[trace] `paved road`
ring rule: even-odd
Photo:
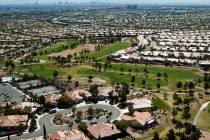
[[[203,104],[202,105],[199,109],[198,112],[197,112],[193,122],[193,125],[196,125],[201,112],[209,105],[210,101],[209,101],[207,102],[206,102]]]
[[[43,136],[43,124],[45,124],[46,128],[47,134],[49,134],[58,130],[68,130],[68,126],[66,125],[60,125],[60,126],[52,124],[52,119],[53,119],[55,114],[48,114],[39,119],[39,121],[40,129],[32,133],[26,133],[20,136],[11,136],[11,140],[17,140],[30,138],[34,137]],[[91,106],[94,108],[102,108],[108,110],[110,112],[112,112],[111,120],[115,120],[116,119],[121,115],[121,110],[116,107],[109,105],[98,104],[94,104],[94,105],[89,105],[78,107],[77,106],[77,110],[83,111],[81,110],[86,110]],[[71,109],[66,109],[66,110],[59,111],[66,114],[68,114],[72,112]],[[104,117],[100,117],[97,122],[105,122],[108,120]],[[2,140],[7,140],[7,137],[3,138],[0,138]],[[77,127],[77,124],[76,124],[72,127],[75,128]],[[89,123],[88,121],[87,123]]]

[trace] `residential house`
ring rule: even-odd
[[[155,116],[154,118],[151,114],[152,113],[146,112],[141,112],[135,111],[133,115],[124,115],[122,116],[122,120],[128,121],[130,125],[131,126],[137,128],[142,128],[142,129],[150,127],[150,126],[156,122]]]
[[[116,128],[113,124],[105,123],[100,123],[96,124],[90,125],[87,127],[87,129],[92,139],[110,139],[110,140],[115,138],[119,136],[121,133],[121,131]]]

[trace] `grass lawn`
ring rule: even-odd
[[[91,66],[86,65],[78,66],[74,66],[70,68],[64,68],[57,66],[51,62],[47,62],[49,63],[41,64],[36,64],[28,66],[25,66],[22,68],[24,73],[31,74],[36,74],[48,78],[52,78],[53,74],[52,76],[54,70],[58,70],[60,72],[58,76],[68,77],[66,76],[71,75],[77,77],[86,77],[90,76],[101,77],[101,78],[106,80],[111,84],[115,84],[119,83],[124,82],[131,84],[131,75],[135,75],[135,86],[140,87],[142,87],[142,80],[146,80],[146,88],[151,88],[156,89],[157,83],[160,83],[161,87],[161,89],[166,89],[163,87],[167,87],[167,89],[175,89],[176,82],[179,81],[184,81],[196,79],[200,78],[201,76],[196,73],[196,72],[184,69],[185,68],[178,68],[158,67],[152,66],[154,67],[147,67],[147,68],[149,72],[149,77],[145,77],[143,72],[144,66],[142,65],[135,66],[131,64],[126,64],[121,66],[124,67],[126,71],[127,70],[132,67],[132,71],[130,75],[128,71],[121,72],[119,67],[122,65],[118,64],[113,64],[113,70],[107,71],[96,72]],[[162,76],[161,80],[157,80],[157,76],[156,75],[158,71],[162,73],[166,72],[169,76],[167,82]],[[133,69],[138,69],[138,72],[137,72]],[[177,76],[178,74],[184,76]],[[115,66],[116,69],[114,69]]]
[[[171,91],[176,89],[176,81],[189,81],[196,80],[202,77],[202,75],[200,71],[194,68],[171,67],[151,66],[139,65],[129,64],[125,64],[113,63],[111,71],[103,71],[99,72],[92,70],[92,64],[85,63],[81,66],[76,66],[69,68],[64,68],[57,66],[50,61],[46,63],[42,64],[37,64],[29,66],[24,66],[22,71],[28,74],[36,74],[48,78],[52,78],[53,71],[56,70],[60,71],[59,76],[66,77],[70,75],[80,78],[78,77],[96,76],[106,80],[111,84],[115,84],[119,83],[124,82],[131,84],[131,75],[135,75],[135,87],[142,87],[142,80],[146,80],[146,88],[151,88],[156,89],[157,83],[160,83],[162,89],[166,90]],[[130,45],[129,41],[121,41],[123,42],[118,42],[111,44],[107,47],[104,48],[99,51],[90,53],[88,57],[93,57],[104,60],[106,56],[119,50],[121,50],[129,47]],[[71,45],[77,42],[76,41],[68,40],[64,40],[42,50],[39,50],[44,54],[37,57],[43,60],[48,59],[48,54],[55,52],[61,51],[64,45]],[[145,77],[144,72],[145,67],[149,71],[148,77]],[[157,80],[157,73],[162,73],[161,80]],[[167,73],[169,79],[165,80],[163,76],[164,73]],[[121,66],[124,69],[121,72]],[[131,69],[131,72],[128,70]]]
[[[205,110],[201,112],[200,116],[199,116],[197,124],[198,128],[200,128],[200,129],[205,131],[210,132],[210,105],[208,105],[208,106]]]
[[[163,110],[163,109],[171,111],[170,110],[170,106],[165,102],[161,99],[160,98],[156,98],[152,100],[153,105],[159,109]]]
[[[77,73],[80,76],[88,77],[89,76],[93,76],[100,77],[107,80],[110,84],[115,84],[125,82],[129,84],[131,84],[131,75],[127,74],[128,73],[121,74],[120,72],[116,71],[111,71],[103,72],[105,71],[99,72],[98,72],[94,70],[81,70],[81,71]],[[142,80],[145,80],[146,82],[146,87],[149,88],[155,88],[158,82],[162,85],[166,85],[167,83],[167,82],[162,80],[160,81],[155,80],[157,79],[147,78],[140,76],[137,75],[136,77],[135,86],[140,87],[142,87]]]
[[[105,56],[109,56],[108,55],[116,52],[120,50],[125,49],[131,46],[131,45],[128,41],[125,41],[121,42],[117,42],[110,45],[104,48],[99,51],[91,52],[89,55],[90,59],[91,57],[95,57],[96,59],[100,59],[104,60],[102,59],[107,57]]]
[[[32,75],[37,74],[35,75],[40,76],[46,78],[52,78],[53,76],[53,74],[54,70],[58,70],[56,66],[51,63],[46,63],[48,64],[37,64],[25,66],[22,67],[22,71],[27,74]],[[59,76],[65,75],[65,72],[61,71],[59,71]]]
[[[4,61],[0,61],[0,68],[4,67]]]
[[[183,81],[181,82],[187,81],[191,81],[196,80],[200,78],[202,74],[201,73],[198,69],[192,68],[172,67],[174,68],[169,67],[153,66],[138,65],[130,64],[112,64],[112,69],[116,71],[120,71],[121,67],[125,70],[124,71],[128,72],[129,69],[133,70],[132,71],[132,73],[137,74],[142,76],[140,77],[144,77],[144,70],[146,67],[149,73],[149,79],[157,79],[157,73],[161,73],[161,75],[164,75],[162,74],[167,73],[168,77],[168,82],[167,82],[162,86],[166,85],[171,89],[175,89],[176,83],[178,81]],[[164,81],[164,77],[162,76],[161,77],[162,81]]]

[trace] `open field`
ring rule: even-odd
[[[101,59],[102,60],[108,56],[108,55],[123,49],[125,49],[129,47],[130,47],[131,44],[129,43],[131,42],[125,41],[121,42],[117,42],[112,44],[110,44],[106,47],[105,47],[99,51],[91,52],[89,55],[90,58],[93,57],[97,59]]]
[[[194,69],[176,68],[163,67],[153,66],[147,66],[147,70],[149,71],[148,77],[145,77],[144,74],[143,69],[146,67],[142,65],[137,65],[135,66],[131,64],[126,64],[121,66],[125,69],[122,73],[120,70],[121,65],[119,64],[112,64],[112,69],[109,71],[103,71],[99,72],[95,70],[92,66],[85,65],[85,64],[81,66],[74,66],[70,68],[67,67],[63,68],[56,65],[52,62],[48,62],[50,63],[42,64],[38,64],[26,66],[22,67],[22,71],[25,73],[30,74],[35,74],[48,78],[53,78],[53,73],[54,69],[59,71],[59,76],[61,76],[65,78],[69,75],[71,75],[78,78],[81,77],[86,77],[90,76],[99,77],[106,80],[107,81],[111,84],[115,84],[123,82],[128,82],[126,83],[131,84],[131,75],[135,75],[135,86],[140,87],[142,87],[142,80],[146,80],[146,88],[156,88],[157,83],[160,83],[162,88],[167,89],[175,89],[176,87],[176,82],[179,81],[183,81],[181,82],[195,80],[201,78],[201,73],[200,75],[199,70]],[[157,76],[156,76],[159,71],[162,74],[167,72],[168,76],[167,80],[164,79],[162,75],[161,80],[157,80]],[[132,68],[132,72],[128,72],[128,68]],[[138,70],[138,72],[135,71]]]
[[[61,52],[55,53],[50,54],[49,56],[56,57],[60,56],[61,57],[67,57],[69,55],[74,55],[76,53],[77,54],[81,52],[83,50],[90,50],[88,51],[93,52],[95,49],[96,45],[92,44],[85,44],[83,45],[78,45],[76,48],[72,49],[65,50]]]

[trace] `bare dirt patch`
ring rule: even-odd
[[[55,53],[50,54],[49,56],[54,57],[59,57],[57,56],[63,57],[67,57],[69,55],[74,55],[76,53],[77,54],[81,52],[83,50],[89,50],[90,52],[95,51],[96,45],[94,44],[82,44],[84,45],[80,45],[73,49],[69,49],[61,52]]]
[[[107,81],[99,77],[94,77],[92,80],[92,82],[97,83],[106,83]],[[88,82],[88,77],[83,77],[79,78],[80,81],[84,81]]]

